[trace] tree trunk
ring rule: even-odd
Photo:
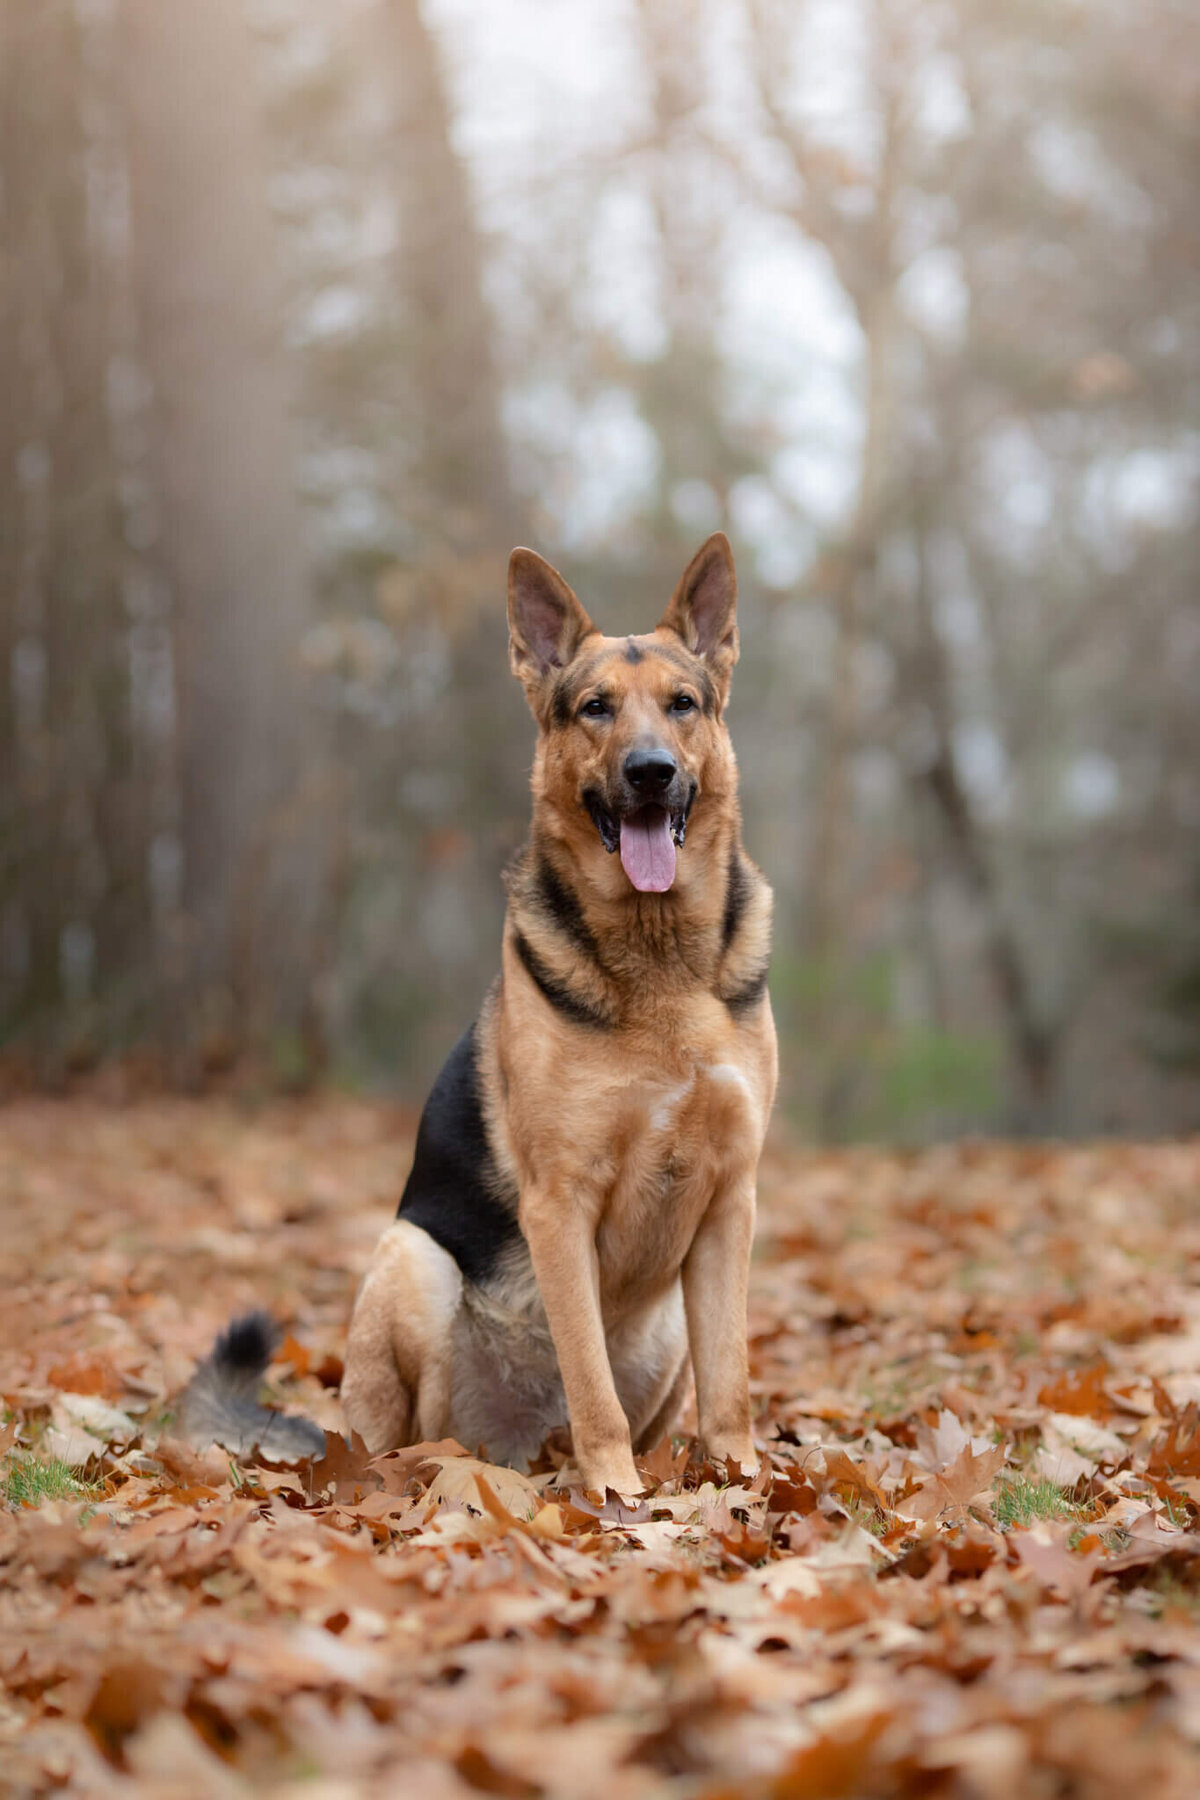
[[[950,672],[934,615],[932,590],[928,569],[928,498],[922,490],[916,496],[914,527],[917,551],[916,616],[917,642],[906,669],[910,703],[919,708],[932,726],[935,747],[921,777],[938,811],[953,864],[976,905],[984,936],[984,955],[1003,1020],[1012,1069],[1013,1127],[1022,1132],[1043,1132],[1051,1127],[1061,1030],[1040,1015],[1027,962],[1003,903],[999,880],[961,775],[955,748]]]
[[[68,4],[15,2],[4,11],[2,44],[3,304],[5,509],[0,638],[5,693],[0,709],[0,779],[3,789],[3,854],[0,858],[0,1009],[5,1030],[36,1046],[43,1076],[56,1078],[66,1051],[99,1051],[106,1029],[115,1023],[97,1003],[127,985],[138,932],[129,928],[139,869],[128,838],[136,817],[130,794],[129,688],[112,499],[113,477],[104,393],[109,356],[109,264],[89,176],[94,176],[96,94],[92,28]]]
[[[501,423],[499,384],[492,350],[493,328],[483,291],[483,258],[466,169],[452,142],[452,121],[437,43],[422,17],[419,0],[385,0],[383,24],[398,77],[403,124],[401,165],[398,169],[402,282],[410,318],[422,444],[421,484],[433,495],[452,503],[463,536],[476,543],[510,535],[515,511]]]
[[[134,284],[142,355],[154,390],[153,426],[162,565],[173,592],[177,725],[182,816],[182,970],[189,1054],[265,1047],[275,1034],[297,1032],[309,1001],[312,924],[323,878],[312,815],[302,795],[307,731],[298,654],[311,603],[304,521],[296,490],[289,371],[281,346],[281,288],[274,260],[254,51],[238,0],[123,0],[121,26],[132,206]]]

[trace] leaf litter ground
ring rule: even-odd
[[[648,1497],[635,1508],[589,1501],[559,1446],[530,1477],[491,1466],[452,1441],[371,1460],[333,1435],[323,1462],[275,1469],[189,1448],[172,1435],[172,1402],[230,1313],[262,1303],[289,1329],[268,1380],[275,1401],[339,1430],[337,1387],[352,1293],[404,1179],[410,1123],[385,1109],[339,1099],[242,1111],[229,1102],[140,1102],[120,1109],[81,1100],[12,1104],[0,1118],[4,1293],[0,1348],[0,1792],[185,1796],[406,1794],[778,1800],[847,1796],[1067,1797],[1195,1795],[1200,1778],[1200,1144],[1047,1148],[978,1145],[907,1154],[771,1151],[764,1168],[750,1326],[763,1469],[754,1477],[706,1463],[683,1436],[648,1459]]]

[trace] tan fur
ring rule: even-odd
[[[656,631],[636,639],[602,638],[558,573],[525,550],[514,553],[510,584],[511,659],[540,726],[534,766],[532,839],[511,873],[500,982],[480,1021],[479,1054],[487,1128],[497,1164],[519,1192],[520,1243],[499,1279],[476,1291],[423,1232],[398,1222],[386,1233],[354,1311],[343,1395],[348,1418],[374,1448],[467,1430],[496,1457],[529,1455],[536,1432],[568,1417],[585,1485],[630,1494],[641,1488],[632,1453],[669,1427],[683,1397],[690,1349],[701,1434],[710,1452],[755,1467],[747,1372],[746,1295],[758,1159],[776,1082],[776,1042],[769,1001],[760,988],[769,947],[771,890],[741,850],[735,760],[723,716],[737,645],[732,557],[719,534],[693,559]],[[637,893],[615,855],[607,854],[580,794],[611,779],[630,749],[649,742],[666,745],[698,789],[668,893]],[[545,867],[579,903],[571,929],[545,905]],[[590,1018],[583,1023],[546,998],[547,981],[564,990]],[[611,701],[611,716],[593,721],[578,710],[592,690]],[[708,704],[679,717],[669,708],[682,686]],[[731,931],[731,881],[741,900]],[[529,974],[532,953],[544,985]]]

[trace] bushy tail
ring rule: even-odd
[[[272,1411],[258,1404],[258,1389],[279,1335],[276,1325],[266,1312],[256,1311],[235,1319],[217,1339],[209,1356],[199,1365],[181,1400],[180,1433],[197,1449],[217,1442],[236,1455],[249,1458],[255,1450],[267,1461],[291,1461],[325,1454],[325,1433],[312,1422]]]

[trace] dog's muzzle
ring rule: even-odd
[[[622,865],[634,888],[642,892],[665,892],[674,882],[677,849],[684,846],[688,819],[699,789],[696,781],[682,774],[670,753],[650,751],[634,752],[627,758],[615,794],[606,797],[594,789],[586,791],[582,799],[607,853],[620,852]]]

